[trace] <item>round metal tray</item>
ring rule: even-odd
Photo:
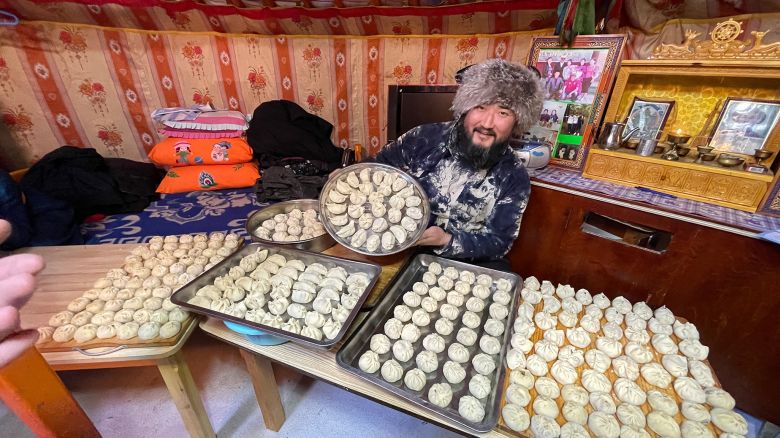
[[[264,239],[255,235],[254,232],[265,220],[272,219],[276,214],[287,213],[295,209],[303,211],[313,209],[320,213],[319,201],[315,199],[301,199],[276,203],[256,211],[248,216],[246,224],[247,233],[251,236],[252,241],[292,247],[299,249],[315,252],[320,252],[333,246],[336,242],[328,232],[310,239],[295,241],[277,241]],[[321,213],[319,215],[319,221],[324,223]]]
[[[320,218],[327,232],[339,243],[356,252],[367,255],[388,255],[400,252],[414,245],[421,237],[428,225],[430,214],[430,205],[427,195],[417,180],[410,175],[394,167],[377,163],[359,163],[334,172],[324,186],[319,199],[321,213]],[[367,167],[372,173],[379,170],[396,174],[398,178],[403,178],[414,191],[414,195],[420,197],[422,202],[419,207],[422,212],[422,218],[416,221],[418,225],[415,231],[408,233],[406,241],[400,245],[396,242],[390,250],[384,250],[381,245],[375,252],[368,251],[365,243],[358,247],[352,246],[351,237],[343,238],[336,234],[341,227],[332,223],[332,218],[337,215],[330,212],[325,204],[330,202],[328,198],[330,192],[336,189],[337,182],[344,180],[350,173],[354,172],[356,176]],[[368,200],[362,205],[365,212],[371,215],[371,205]],[[368,237],[372,235],[381,235],[388,230],[377,233],[370,228],[366,229]],[[390,209],[388,196],[383,200],[386,210]],[[404,206],[401,211],[404,217],[408,207]],[[344,203],[351,205],[349,198]],[[372,187],[376,190],[376,185],[372,183]],[[356,223],[358,219],[350,219]],[[393,195],[398,192],[393,191]]]

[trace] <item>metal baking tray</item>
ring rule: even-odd
[[[194,312],[219,319],[233,322],[258,329],[302,344],[319,347],[330,347],[337,343],[343,338],[361,307],[378,280],[382,268],[378,264],[350,260],[292,248],[261,243],[251,243],[225,259],[174,293],[171,298],[172,302]],[[340,331],[334,339],[327,339],[324,335],[321,341],[294,333],[223,313],[190,304],[188,300],[195,296],[197,290],[206,285],[213,284],[216,277],[226,274],[232,266],[237,266],[243,257],[258,250],[268,249],[268,256],[279,254],[288,259],[299,259],[307,265],[314,263],[320,263],[328,269],[339,266],[343,268],[350,274],[361,272],[366,274],[369,279],[369,284],[361,295],[357,303],[344,322]],[[312,303],[307,303],[307,310],[312,310]],[[267,310],[267,303],[263,308]]]
[[[324,186],[319,198],[320,208],[320,219],[328,233],[340,244],[356,252],[366,255],[388,255],[400,252],[414,245],[420,238],[428,226],[430,215],[430,204],[426,193],[418,181],[410,175],[394,167],[378,163],[359,163],[348,167],[340,169],[334,172]],[[422,201],[419,207],[422,211],[422,217],[418,222],[418,227],[413,234],[409,234],[403,245],[394,245],[391,250],[383,250],[381,244],[376,252],[367,251],[365,242],[361,247],[356,247],[351,244],[351,238],[342,238],[336,233],[341,227],[331,223],[331,217],[335,215],[330,213],[325,206],[330,192],[335,189],[337,181],[344,178],[351,172],[358,174],[365,168],[370,168],[372,172],[380,170],[386,172],[391,172],[406,180],[413,188]],[[366,230],[369,237],[373,235],[379,235],[383,233],[376,233],[370,228]],[[370,212],[370,204],[367,200],[363,207],[365,212]],[[389,211],[389,206],[386,198],[385,206]],[[402,214],[407,210],[404,206]],[[350,219],[356,223],[358,219]]]
[[[518,286],[522,284],[521,278],[516,274],[494,270],[425,254],[421,254],[416,256],[362,324],[348,339],[337,354],[336,358],[339,365],[354,374],[404,398],[409,401],[449,419],[467,429],[479,432],[487,432],[496,427],[500,413],[500,405],[506,371],[504,362],[512,331],[511,325],[520,295]],[[460,415],[457,408],[457,402],[461,396],[469,395],[468,382],[475,374],[471,360],[480,351],[478,341],[468,349],[470,353],[470,359],[464,366],[467,376],[460,384],[451,385],[453,393],[452,401],[447,408],[442,408],[427,401],[427,393],[432,384],[446,381],[443,375],[443,364],[448,360],[447,353],[450,344],[456,342],[456,336],[459,329],[464,326],[459,317],[451,334],[443,337],[447,343],[443,352],[438,354],[439,368],[433,373],[429,374],[426,384],[420,392],[413,391],[405,387],[402,378],[394,383],[387,382],[381,376],[381,369],[371,375],[359,369],[358,362],[361,354],[370,349],[370,339],[375,334],[384,332],[384,323],[393,316],[393,308],[399,304],[403,304],[402,297],[427,270],[431,262],[437,262],[444,268],[453,267],[461,271],[466,269],[476,274],[488,274],[496,280],[502,278],[509,280],[512,286],[509,292],[512,296],[507,317],[499,354],[492,356],[496,363],[496,371],[491,375],[492,385],[491,393],[484,399],[485,416],[481,423],[474,423],[467,420]],[[415,359],[418,353],[423,351],[422,341],[427,334],[435,332],[434,323],[440,316],[436,311],[427,327],[420,327],[421,335],[417,342],[413,343],[415,351],[412,359],[401,364],[405,372],[416,367]],[[486,304],[485,309],[478,314],[483,324],[475,330],[478,340],[484,333],[484,324],[487,319],[489,304]],[[392,351],[379,356],[381,363],[392,357]],[[491,292],[496,292],[495,281],[491,288]]]

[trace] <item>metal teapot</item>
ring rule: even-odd
[[[602,128],[598,141],[598,145],[602,148],[608,150],[614,150],[619,148],[641,128],[634,128],[624,135],[622,131],[626,128],[626,123],[616,122],[606,122]]]

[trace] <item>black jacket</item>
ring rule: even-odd
[[[343,149],[335,147],[330,139],[333,128],[332,124],[316,115],[309,113],[294,102],[283,100],[275,100],[263,103],[255,109],[247,131],[247,140],[262,168],[266,168],[278,163],[279,159],[287,157],[298,157],[310,160],[322,161],[330,171],[340,166]]]
[[[151,201],[157,198],[155,190],[162,177],[161,171],[151,164],[122,159],[105,159],[93,149],[63,146],[47,154],[31,167],[20,182],[23,192],[37,191],[59,200],[65,201],[73,207],[77,221],[96,213],[111,214],[141,211],[148,206]]]

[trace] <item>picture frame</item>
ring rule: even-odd
[[[527,65],[534,67],[541,73],[545,89],[545,101],[538,121],[523,137],[530,140],[550,142],[552,149],[550,164],[579,170],[584,166],[586,154],[594,139],[595,130],[603,116],[610,91],[620,62],[625,41],[625,35],[577,36],[569,47],[562,46],[558,37],[536,37],[532,40]]]
[[[625,118],[626,122],[626,132],[639,128],[635,135],[638,137],[651,137],[656,138],[660,132],[662,132],[674,108],[675,100],[664,100],[648,99],[634,96],[631,104]]]
[[[764,100],[732,97],[728,97],[725,102],[712,131],[709,145],[719,152],[738,154],[752,156],[755,150],[763,148],[767,145],[770,138],[777,127],[780,119],[780,100]]]

